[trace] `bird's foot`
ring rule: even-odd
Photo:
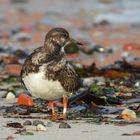
[[[66,114],[61,114],[58,119],[61,120],[67,120],[67,114],[65,113]]]
[[[57,121],[58,119],[58,115],[56,114],[52,114],[51,117],[51,121]]]
[[[67,114],[62,114],[60,115],[54,114],[51,115],[51,120],[54,121],[63,120],[67,120]]]

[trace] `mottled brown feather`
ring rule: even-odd
[[[59,74],[59,78],[58,79],[63,87],[67,92],[73,92],[77,90],[81,87],[81,80],[74,70],[73,71],[72,67],[68,66],[70,65],[68,64],[64,67],[65,68],[61,70]]]
[[[67,31],[65,29],[61,28],[55,28],[46,35],[45,40],[44,46],[39,48],[35,49],[33,53],[27,57],[21,71],[21,79],[22,79],[30,73],[35,73],[39,72],[40,68],[40,67],[44,66],[43,69],[44,67],[43,71],[45,72],[45,76],[46,80],[51,80],[56,81],[56,80],[60,82],[63,88],[68,92],[72,92],[78,90],[78,89],[81,85],[81,81],[79,77],[76,73],[73,68],[64,58],[64,54],[62,53],[61,52],[61,48],[65,42],[69,40],[69,35]]]

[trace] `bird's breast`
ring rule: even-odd
[[[45,72],[41,71],[37,72],[39,73],[30,73],[23,78],[23,81],[26,87],[30,93],[34,96],[42,98],[48,100],[54,100],[62,97],[63,95],[68,94],[64,89],[59,81],[48,80],[45,76]]]

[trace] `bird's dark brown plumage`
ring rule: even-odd
[[[22,80],[26,87],[28,86],[25,80],[24,79],[30,75],[28,74],[34,73],[38,73],[41,71],[45,72],[44,73],[44,80],[53,81],[59,81],[61,85],[66,92],[71,92],[75,91],[79,89],[81,85],[81,81],[79,77],[76,73],[72,66],[69,62],[65,60],[64,56],[64,52],[62,52],[62,47],[63,47],[72,40],[70,38],[68,33],[65,29],[61,28],[55,28],[48,32],[48,33],[45,38],[44,44],[45,45],[36,49],[35,49],[33,53],[27,57],[21,71],[21,76]],[[43,70],[42,68],[43,65]],[[35,85],[38,86],[40,85]],[[47,89],[47,84],[46,87]],[[55,89],[55,84],[54,87]]]

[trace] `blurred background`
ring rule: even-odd
[[[0,75],[2,75],[7,71],[10,73],[14,73],[19,74],[22,63],[23,64],[24,60],[33,50],[39,46],[43,45],[44,40],[44,36],[47,32],[49,30],[54,27],[62,27],[67,29],[72,37],[80,41],[84,44],[81,48],[71,46],[66,50],[68,54],[67,59],[83,65],[90,65],[95,63],[97,67],[102,67],[107,65],[112,64],[116,61],[124,59],[131,63],[140,64],[140,8],[140,0],[58,0],[0,0]]]

